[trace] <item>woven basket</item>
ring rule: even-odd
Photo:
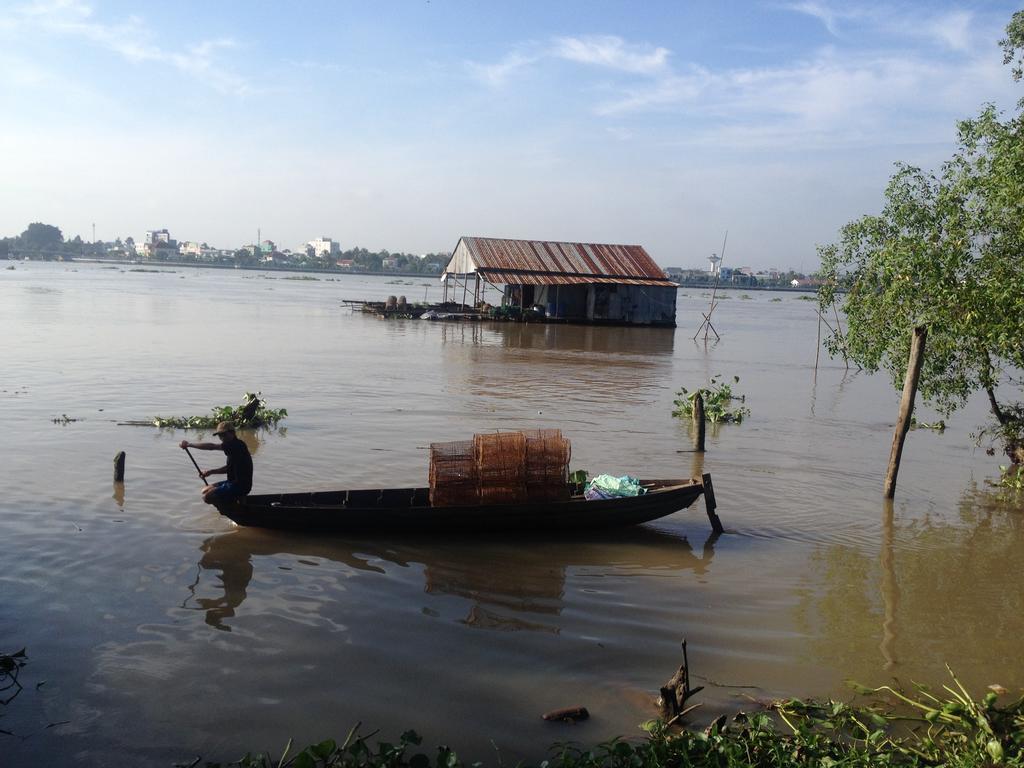
[[[430,488],[430,501],[433,506],[450,506],[473,505],[479,503],[479,482],[473,440],[430,444],[429,484]]]

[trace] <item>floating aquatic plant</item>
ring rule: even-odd
[[[286,409],[269,409],[259,393],[246,392],[244,402],[238,406],[227,405],[213,408],[210,415],[183,417],[171,417],[157,416],[153,418],[151,425],[162,428],[197,428],[206,429],[215,427],[221,421],[231,422],[237,427],[259,427],[274,426],[288,415]]]
[[[674,401],[673,415],[677,417],[692,417],[695,399],[699,392],[703,398],[705,418],[712,423],[728,422],[741,423],[744,417],[750,416],[750,409],[742,405],[734,408],[733,401],[745,402],[745,395],[734,394],[731,383],[721,381],[721,374],[712,377],[707,386],[691,391],[684,387],[680,388]],[[739,377],[733,376],[733,384],[739,383]]]

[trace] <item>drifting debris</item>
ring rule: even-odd
[[[553,710],[543,714],[542,719],[551,722],[563,722],[574,723],[589,718],[589,712],[586,707],[580,706],[574,706]]]

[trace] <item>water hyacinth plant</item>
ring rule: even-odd
[[[244,402],[238,406],[227,405],[213,408],[210,415],[183,417],[173,417],[155,416],[152,421],[154,426],[162,428],[207,429],[214,428],[220,421],[228,421],[240,428],[254,428],[274,426],[287,416],[287,409],[268,409],[260,393],[245,392]]]
[[[750,415],[750,409],[742,405],[734,408],[733,401],[745,402],[745,395],[740,395],[733,392],[732,385],[739,382],[739,377],[734,376],[732,384],[721,381],[721,374],[712,377],[707,386],[691,391],[684,387],[677,392],[673,411],[673,416],[691,418],[693,414],[694,400],[699,392],[703,397],[705,418],[712,423],[742,422],[743,418]]]

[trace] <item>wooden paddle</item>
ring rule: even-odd
[[[204,484],[204,485],[208,484],[203,474],[201,469],[188,448],[186,446],[185,450],[192,462],[196,469],[198,473],[200,478]]]

